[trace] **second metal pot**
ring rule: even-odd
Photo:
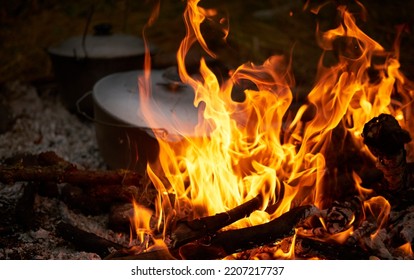
[[[109,26],[96,26],[94,35],[72,37],[57,46],[51,47],[47,50],[53,66],[55,76],[60,88],[60,96],[63,104],[72,112],[76,112],[76,102],[82,95],[91,90],[96,82],[101,78],[109,74],[137,69],[142,69],[144,61],[145,50],[142,38],[124,34],[112,34]],[[92,104],[86,104],[89,112],[92,112]]]

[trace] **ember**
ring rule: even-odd
[[[186,34],[178,48],[176,66],[180,86],[193,88],[194,107],[198,109],[198,124],[192,128],[177,125],[162,135],[153,130],[159,146],[159,153],[155,162],[149,162],[144,175],[131,170],[102,170],[98,168],[85,170],[49,151],[6,160],[0,167],[0,182],[9,185],[26,182],[21,188],[21,196],[16,203],[15,219],[2,225],[3,234],[13,236],[16,227],[33,230],[32,213],[38,194],[45,194],[75,211],[81,211],[83,215],[109,213],[110,236],[114,231],[123,232],[117,237],[100,235],[62,219],[49,229],[80,250],[96,253],[100,259],[320,259],[411,259],[414,234],[413,167],[412,117],[414,85],[400,70],[398,40],[393,51],[388,51],[357,27],[355,16],[346,6],[338,5],[336,11],[341,20],[335,28],[327,30],[317,29],[317,40],[323,51],[318,67],[317,78],[305,101],[297,104],[293,93],[295,86],[291,61],[283,55],[272,55],[262,64],[246,63],[225,73],[214,72],[206,61],[220,59],[204,31],[209,21],[221,29],[216,44],[224,44],[231,31],[218,9],[203,7],[200,0],[188,0],[184,13]],[[138,77],[139,109],[150,127],[159,128],[165,125],[158,116],[162,114],[153,104],[153,90],[151,78],[152,62],[148,51],[143,75]],[[202,49],[197,71],[188,71],[189,59],[195,47]],[[156,21],[160,7],[156,6],[143,33]],[[305,8],[317,15],[323,7],[312,7]],[[176,123],[180,119],[174,115],[168,117]],[[7,251],[1,252],[8,259]]]

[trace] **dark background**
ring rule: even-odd
[[[287,1],[281,0],[248,1],[230,0],[224,1],[214,0],[203,0],[200,5],[215,8],[229,19],[230,33],[227,44],[214,46],[221,60],[231,67],[235,67],[247,61],[261,63],[272,54],[292,54],[294,75],[298,86],[312,84],[317,62],[321,52],[315,41],[316,22],[320,22],[323,27],[336,27],[337,21],[333,6],[340,4],[346,4],[354,11],[361,29],[387,49],[391,48],[397,33],[396,26],[403,24],[407,27],[402,35],[401,58],[402,69],[409,78],[414,77],[414,36],[413,31],[414,1],[376,0],[360,1],[366,8],[366,15],[361,17],[361,10],[355,1],[308,1],[308,8],[327,2],[331,2],[317,15],[311,13],[310,8],[304,9],[306,1],[300,0]],[[45,50],[49,47],[55,45],[72,36],[82,35],[92,8],[91,26],[104,22],[112,23],[114,32],[123,32],[141,37],[141,31],[148,18],[154,1],[134,0],[77,0],[71,1],[49,0],[0,0],[0,85],[9,81],[18,80],[36,83],[53,80],[53,71],[50,60]],[[175,0],[173,1],[161,1],[160,19],[147,31],[150,43],[156,44],[159,50],[156,62],[167,64],[173,62],[175,53],[185,32],[182,16],[185,5],[185,1]],[[213,35],[218,30],[215,25],[205,27]]]

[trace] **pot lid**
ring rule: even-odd
[[[146,129],[152,133],[153,129],[162,136],[171,141],[179,139],[183,135],[189,136],[194,135],[194,129],[198,122],[198,109],[193,106],[194,92],[190,86],[184,85],[170,87],[163,70],[151,70],[152,93],[152,97],[149,103],[144,106],[152,113],[151,126],[146,119],[140,107],[141,103],[140,99],[137,79],[144,74],[143,70],[111,74],[101,79],[94,85],[93,92],[94,103],[113,117],[129,125]]]
[[[142,39],[135,36],[124,34],[111,34],[111,25],[99,25],[95,26],[95,33],[92,35],[71,37],[57,46],[48,48],[49,53],[62,56],[78,58],[106,58],[125,57],[137,55],[143,55],[145,52],[144,43]]]

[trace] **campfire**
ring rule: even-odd
[[[304,103],[294,104],[295,85],[289,57],[273,55],[260,65],[246,63],[225,73],[218,73],[209,67],[209,61],[218,59],[203,31],[208,20],[222,27],[219,40],[225,42],[230,30],[226,20],[214,8],[203,8],[200,0],[188,0],[184,14],[186,33],[177,52],[177,71],[180,86],[191,88],[194,92],[193,105],[198,111],[198,121],[194,127],[185,127],[177,115],[168,116],[176,125],[163,134],[153,131],[160,148],[156,160],[148,162],[145,173],[128,170],[84,170],[63,159],[53,152],[44,152],[0,165],[0,182],[11,186],[17,182],[30,182],[44,191],[50,184],[60,184],[60,195],[64,202],[89,214],[111,209],[110,223],[130,239],[128,243],[89,232],[67,222],[59,222],[54,229],[62,238],[82,250],[94,252],[107,259],[411,259],[414,230],[413,181],[413,111],[414,85],[399,69],[399,39],[398,35],[393,50],[387,50],[357,27],[354,16],[345,6],[337,5],[338,27],[328,30],[316,30],[318,43],[324,52],[319,61],[317,78]],[[139,110],[150,127],[159,128],[165,125],[153,103],[153,88],[151,78],[151,59],[148,51],[143,72],[137,79],[140,104]],[[188,57],[195,46],[203,49],[197,71],[188,71]],[[34,190],[26,187],[20,204],[33,205]],[[156,20],[159,7],[157,5],[144,31]],[[316,14],[320,7],[304,7]],[[23,225],[29,226],[22,213]]]

